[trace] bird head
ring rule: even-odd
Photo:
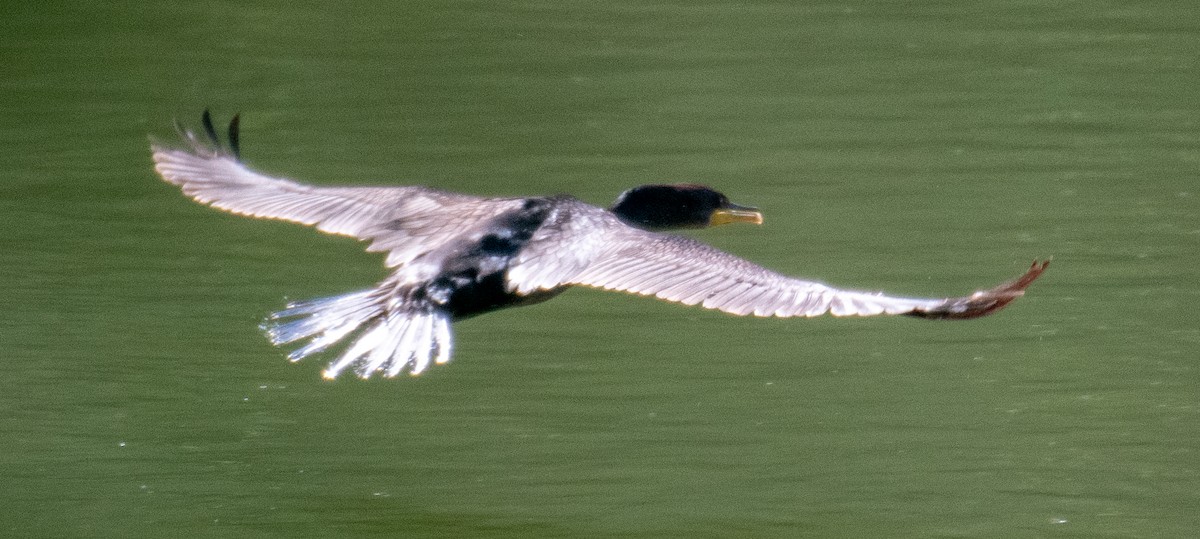
[[[736,222],[763,223],[762,214],[755,208],[732,204],[725,195],[705,186],[692,184],[672,184],[668,185],[645,185],[630,189],[619,195],[610,210],[628,225],[647,230],[663,230],[687,228],[702,228]]]

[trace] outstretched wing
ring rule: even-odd
[[[699,305],[737,315],[791,317],[830,314],[837,316],[908,315],[930,318],[960,319],[979,317],[995,312],[1023,294],[1025,289],[1046,269],[1048,262],[1035,262],[1027,273],[1016,280],[964,297],[935,299],[894,297],[878,293],[836,289],[821,283],[784,276],[689,238],[638,230],[627,226],[620,221],[578,208],[589,217],[569,219],[571,224],[586,223],[590,230],[574,230],[544,242],[532,241],[509,273],[511,285],[520,293],[569,285],[581,285],[650,296],[687,305]]]
[[[206,141],[192,132],[180,129],[187,146],[181,150],[154,141],[151,147],[156,170],[164,180],[180,187],[184,193],[198,201],[229,212],[254,217],[284,220],[313,226],[322,231],[371,241],[367,251],[388,251],[387,266],[401,266],[442,243],[445,239],[520,205],[519,201],[508,199],[484,199],[418,186],[394,187],[319,187],[261,174],[246,167],[238,157],[238,117],[229,124],[229,148],[221,146],[207,110],[203,119]]]

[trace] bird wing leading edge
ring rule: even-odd
[[[510,279],[516,277],[515,288],[525,294],[534,289],[568,285],[580,285],[650,296],[687,305],[698,305],[732,314],[783,317],[810,317],[828,314],[836,316],[908,315],[939,319],[962,319],[983,316],[996,311],[1023,294],[1026,287],[1041,274],[1049,262],[1035,262],[1028,272],[1016,280],[968,296],[938,299],[894,297],[878,293],[842,290],[816,282],[787,277],[689,238],[632,229],[614,220],[600,234],[608,238],[586,263],[577,263],[571,275],[562,275],[560,255],[547,264],[539,263],[547,250],[531,244],[529,259],[510,270]],[[571,235],[577,243],[588,241],[577,233]]]
[[[367,251],[388,251],[387,264],[392,267],[399,266],[436,247],[445,236],[452,235],[520,204],[495,198],[496,204],[477,204],[482,199],[419,186],[395,187],[318,187],[260,174],[245,166],[238,157],[236,116],[229,129],[229,148],[222,147],[206,111],[204,121],[207,141],[190,131],[180,130],[189,148],[175,148],[156,142],[152,143],[152,154],[156,171],[168,182],[180,187],[184,193],[198,201],[229,212],[254,217],[284,220],[313,226],[322,231],[371,241]]]

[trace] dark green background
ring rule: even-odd
[[[0,534],[17,537],[454,536],[1170,537],[1191,535],[1200,525],[1200,375],[1198,170],[1200,166],[1200,10],[1193,1],[1166,2],[422,2],[418,3],[202,2],[19,3],[5,7],[0,37]],[[146,136],[172,137],[172,119],[194,124],[206,106],[223,119],[241,111],[245,159],[259,170],[322,184],[418,183],[478,194],[571,193],[599,205],[636,183],[705,182],[765,211],[766,224],[699,232],[695,236],[775,269],[849,287],[934,296],[965,293],[1017,275],[1036,257],[1054,256],[1054,266],[1023,300],[993,318],[957,324],[904,319],[749,320],[593,290],[459,324],[455,361],[415,379],[321,381],[321,360],[289,365],[255,327],[286,300],[364,289],[385,274],[380,256],[301,227],[225,215],[192,203],[152,174]]]

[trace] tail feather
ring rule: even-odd
[[[383,303],[377,300],[378,292],[373,289],[343,295],[288,303],[287,309],[272,313],[264,327],[270,340],[276,345],[287,344],[320,333],[326,333],[340,326],[349,326],[348,332],[383,312]],[[287,322],[274,322],[290,318],[295,319]]]
[[[398,344],[397,348],[403,350],[417,350],[421,349],[418,344],[418,336],[422,334],[429,335],[431,331],[430,319],[426,317],[413,320],[404,327],[400,328],[395,334]],[[411,373],[418,374],[423,371],[428,363],[429,354],[420,354],[412,358],[414,359]],[[387,373],[390,376],[394,376],[402,367],[397,363],[392,364]]]
[[[310,338],[308,342],[288,355],[289,360],[297,361],[321,352],[353,335],[353,339],[337,359],[332,362],[322,374],[327,378],[334,379],[349,366],[363,379],[379,371],[388,378],[407,370],[412,375],[421,374],[432,362],[439,364],[449,362],[452,345],[449,314],[431,305],[408,302],[395,302],[393,296],[374,289],[337,296],[290,303],[286,309],[272,314],[262,327],[273,344],[284,345]]]
[[[449,322],[444,324],[434,324],[434,332],[432,335],[433,343],[444,343],[444,346],[438,345],[436,347],[438,351],[435,360],[435,364],[441,365],[447,363],[451,359],[452,339]]]

